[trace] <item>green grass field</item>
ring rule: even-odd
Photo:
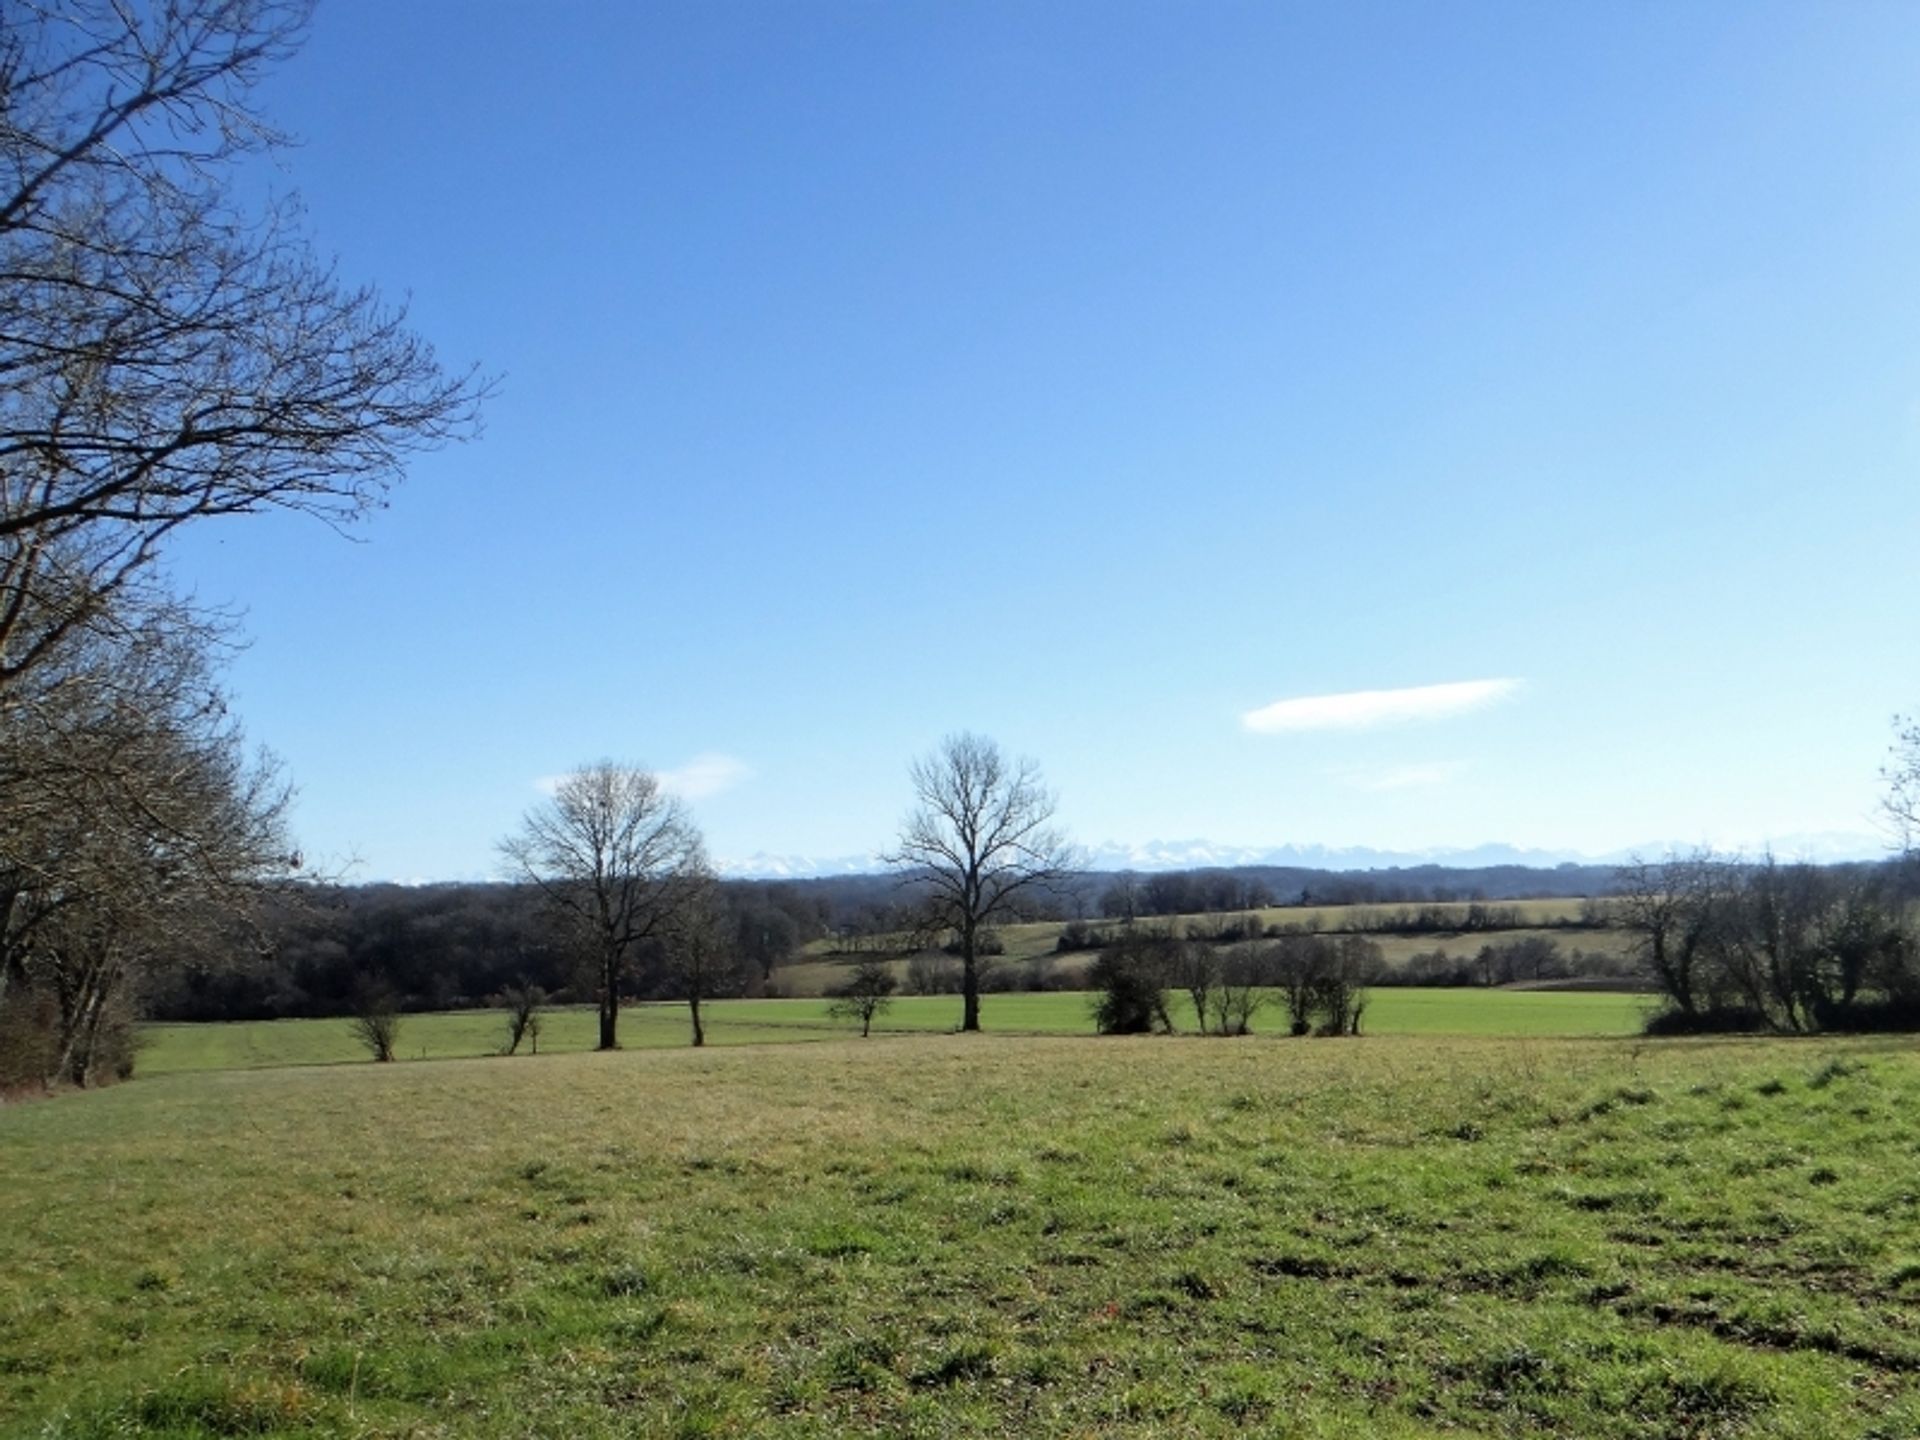
[[[1264,907],[1246,911],[1180,915],[1143,920],[1142,924],[1169,926],[1183,933],[1193,929],[1204,929],[1251,914],[1264,925],[1309,928],[1333,932],[1355,928],[1366,930],[1383,918],[1412,910],[1438,910],[1464,919],[1471,907],[1468,902],[1425,904],[1391,902],[1382,904]],[[1053,952],[1064,922],[1050,920],[999,925],[993,931],[1005,946],[1005,960],[1018,961]],[[1492,902],[1499,910],[1515,912],[1525,924],[1542,927],[1580,919],[1587,901],[1574,897]],[[1419,941],[1418,948],[1430,949],[1449,942],[1470,941],[1474,951],[1487,940],[1516,932],[1494,932],[1464,936],[1449,935],[1404,937]],[[1562,934],[1571,943],[1593,947],[1610,942],[1603,932],[1575,931]],[[817,940],[804,947],[804,955],[821,960],[835,954],[833,941]],[[1109,926],[1119,923],[1112,920],[1095,920],[1092,924]],[[1375,937],[1388,940],[1404,938],[1388,934]]]
[[[1576,898],[1506,902],[1499,908],[1512,910],[1532,927],[1498,931],[1409,934],[1365,931],[1380,948],[1381,959],[1388,967],[1400,966],[1416,955],[1438,952],[1460,961],[1471,960],[1484,946],[1533,939],[1550,939],[1567,952],[1578,951],[1615,957],[1623,955],[1633,942],[1627,932],[1611,929],[1553,928],[1555,923],[1577,920],[1586,903]],[[799,959],[780,968],[776,977],[782,993],[797,997],[821,996],[843,982],[848,970],[860,957],[835,950],[836,942],[821,940],[805,946]],[[1009,965],[1052,959],[1062,974],[1078,974],[1092,958],[1090,952],[1055,953],[1062,922],[1050,921],[1000,926],[995,931],[1005,950],[994,962]],[[1331,933],[1364,926],[1404,908],[1437,908],[1465,916],[1466,903],[1433,907],[1345,906],[1274,908],[1249,912],[1268,925],[1317,927]],[[1183,930],[1211,927],[1240,917],[1228,914],[1176,916],[1147,923]],[[907,961],[893,960],[895,974],[904,977]]]
[[[1373,990],[1364,1028],[1377,1035],[1424,1034],[1565,1036],[1630,1034],[1637,1031],[1650,1001],[1631,994],[1382,988]],[[341,1063],[366,1060],[345,1019],[149,1026],[139,1055],[138,1075],[151,1076],[198,1070]],[[841,1039],[852,1027],[827,1015],[827,1002],[815,999],[716,1001],[704,1007],[710,1045]],[[504,1042],[505,1018],[495,1011],[470,1011],[411,1016],[403,1019],[398,1050],[402,1060],[485,1056],[496,1052]],[[1073,992],[994,994],[983,999],[983,1022],[993,1031],[1034,1034],[1092,1034],[1088,996]],[[620,1035],[625,1049],[686,1046],[691,1035],[685,1005],[648,1003],[623,1010]],[[887,1032],[941,1032],[958,1028],[959,997],[898,997],[875,1028]],[[597,1039],[595,1016],[590,1009],[572,1008],[545,1013],[541,1043],[544,1055],[590,1050]],[[1272,1005],[1255,1022],[1269,1030],[1283,1027],[1284,1012]],[[1176,1024],[1193,1029],[1190,1004],[1176,1004]]]
[[[1696,1043],[1400,1035],[1331,1040],[922,1035],[805,1044],[176,1074],[0,1110],[0,1433],[39,1436],[1443,1436],[1750,1437],[1863,1440],[1920,1434],[1920,1062],[1910,1042],[1740,1040]]]

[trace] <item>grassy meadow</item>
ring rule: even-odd
[[[1376,928],[1382,918],[1407,910],[1437,910],[1465,917],[1470,904],[1320,906],[1259,908],[1243,912],[1175,916],[1141,922],[1182,932],[1202,931],[1249,914],[1265,926],[1283,926],[1334,933],[1350,931],[1364,933],[1380,947],[1383,962],[1396,967],[1417,954],[1440,952],[1459,960],[1471,959],[1487,944],[1542,938],[1552,940],[1567,949],[1614,955],[1622,954],[1631,942],[1624,930],[1556,927],[1578,921],[1587,903],[1575,897],[1496,902],[1496,908],[1514,913],[1522,923],[1518,929],[1402,934]],[[782,993],[798,997],[820,997],[842,981],[853,958],[838,950],[834,940],[815,940],[803,948],[796,960],[776,972]],[[1054,958],[1062,973],[1077,973],[1093,958],[1086,952],[1055,955],[1063,922],[1041,921],[997,926],[994,933],[1005,948],[997,963],[1011,964]],[[895,973],[905,975],[905,961],[894,962]],[[1111,926],[1111,920],[1093,923]]]
[[[398,1064],[179,1073],[0,1110],[0,1433],[48,1437],[262,1435],[384,1436],[847,1435],[1890,1437],[1920,1434],[1920,1060],[1909,1041],[1645,1041],[1397,1035],[1348,1040],[1093,1039],[986,1034]]]
[[[1639,1030],[1649,998],[1619,993],[1380,987],[1372,991],[1364,1027],[1374,1035],[1436,1034],[1566,1036],[1631,1034]],[[345,1018],[147,1026],[138,1058],[137,1073],[143,1077],[201,1070],[360,1062],[367,1058]],[[830,1017],[825,999],[711,1001],[702,1007],[711,1046],[842,1039],[855,1030],[849,1022]],[[505,1019],[501,1012],[480,1010],[405,1016],[397,1049],[401,1060],[490,1056],[505,1043]],[[984,1024],[1003,1033],[1093,1035],[1088,995],[1072,992],[995,994],[982,998]],[[635,1004],[622,1010],[621,1043],[630,1050],[687,1046],[691,1029],[684,1003]],[[944,1032],[957,1029],[962,1011],[959,996],[897,997],[876,1024],[876,1033]],[[591,1050],[598,1039],[594,1010],[571,1007],[542,1012],[541,1052],[558,1054]],[[1284,1029],[1284,1011],[1275,1003],[1256,1016],[1256,1028]],[[1185,1029],[1195,1028],[1190,1001],[1174,996],[1174,1018]]]

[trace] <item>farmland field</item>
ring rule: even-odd
[[[1633,994],[1382,987],[1373,991],[1364,1023],[1372,1034],[1553,1035],[1623,1035],[1637,1031],[1650,1000]],[[344,1018],[148,1026],[138,1059],[138,1074],[150,1076],[182,1071],[364,1061],[366,1056]],[[703,1006],[711,1045],[835,1039],[849,1034],[849,1023],[829,1017],[823,999],[720,1001]],[[475,1057],[493,1054],[503,1043],[505,1021],[498,1011],[468,1011],[409,1016],[401,1022],[400,1059]],[[1036,1034],[1092,1034],[1088,995],[1072,992],[991,994],[983,999],[984,1024],[994,1031]],[[626,1048],[678,1047],[689,1043],[687,1008],[681,1004],[644,1004],[622,1010],[621,1039]],[[958,996],[898,997],[876,1025],[877,1032],[942,1032],[957,1028],[961,1014]],[[598,1037],[593,1010],[576,1007],[545,1012],[540,1048],[550,1054],[590,1050]],[[1284,1028],[1284,1012],[1272,1005],[1256,1019],[1256,1028]],[[1193,1028],[1190,1004],[1176,997],[1174,1017],[1183,1028]]]
[[[1417,954],[1440,952],[1461,960],[1471,959],[1483,946],[1536,938],[1552,940],[1564,948],[1612,956],[1623,954],[1631,939],[1623,930],[1574,926],[1587,903],[1575,897],[1497,902],[1493,908],[1516,916],[1522,924],[1516,929],[1401,934],[1387,927],[1396,916],[1417,911],[1436,911],[1466,919],[1469,903],[1270,907],[1237,912],[1167,916],[1141,922],[1152,927],[1166,926],[1179,933],[1199,933],[1250,915],[1265,926],[1365,934],[1380,946],[1383,962],[1395,967]],[[996,961],[1008,964],[1054,959],[1063,970],[1075,972],[1091,958],[1087,953],[1055,954],[1063,924],[1059,920],[1000,925],[993,931],[1005,950]],[[777,974],[784,994],[817,997],[842,980],[853,957],[837,949],[838,941],[816,940],[805,946],[796,962],[783,966]],[[1119,922],[1104,920],[1090,923],[1111,927]],[[895,965],[896,973],[905,973],[903,960]]]
[[[1895,1437],[1920,1433],[1920,1063],[1909,1041],[1712,1041],[1385,1036],[1339,1041],[917,1036],[786,1045],[176,1074],[0,1110],[0,1432],[39,1435],[1087,1435]]]

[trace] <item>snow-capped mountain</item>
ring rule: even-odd
[[[1270,866],[1336,871],[1355,871],[1433,865],[1464,869],[1509,866],[1548,868],[1562,864],[1618,864],[1636,855],[1653,859],[1673,851],[1700,848],[1697,842],[1654,841],[1601,853],[1489,843],[1470,847],[1436,847],[1402,850],[1298,844],[1255,846],[1221,844],[1200,838],[1174,841],[1155,840],[1134,844],[1110,842],[1081,848],[1084,868],[1097,871],[1164,871],[1215,867]],[[1884,858],[1889,850],[1884,838],[1862,832],[1831,831],[1788,834],[1740,842],[1714,841],[1716,850],[1753,856],[1768,850],[1782,860],[1823,863]],[[758,853],[744,858],[717,862],[722,876],[738,879],[798,879],[874,873],[885,868],[877,854],[815,857]]]

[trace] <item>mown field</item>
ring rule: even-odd
[[[0,1432],[24,1435],[598,1436],[847,1435],[1890,1437],[1920,1434],[1920,1064],[1909,1041],[1644,1041],[1386,1037],[1341,1041],[1057,1038],[991,1035],[182,1074],[0,1110]]]
[[[1531,992],[1506,990],[1381,988],[1372,991],[1364,1027],[1371,1034],[1549,1035],[1626,1035],[1637,1031],[1651,1000],[1632,994]],[[199,1070],[365,1061],[367,1057],[344,1018],[148,1026],[136,1066],[141,1077]],[[824,999],[713,1001],[702,1007],[710,1046],[845,1038],[855,1027],[830,1016]],[[398,1052],[403,1061],[493,1055],[505,1041],[505,1018],[500,1012],[482,1010],[408,1016],[402,1022]],[[984,1024],[1005,1033],[1092,1035],[1089,996],[1073,992],[994,994],[983,999]],[[625,1049],[667,1048],[688,1045],[691,1030],[685,1004],[644,1004],[622,1010],[621,1037]],[[961,1001],[956,996],[899,997],[876,1023],[876,1033],[945,1032],[959,1027]],[[542,1054],[589,1051],[597,1041],[596,1017],[590,1008],[572,1007],[543,1013]],[[1256,1017],[1256,1028],[1285,1029],[1284,1011],[1276,1003]],[[1174,1020],[1185,1029],[1195,1029],[1190,1004],[1175,996]]]

